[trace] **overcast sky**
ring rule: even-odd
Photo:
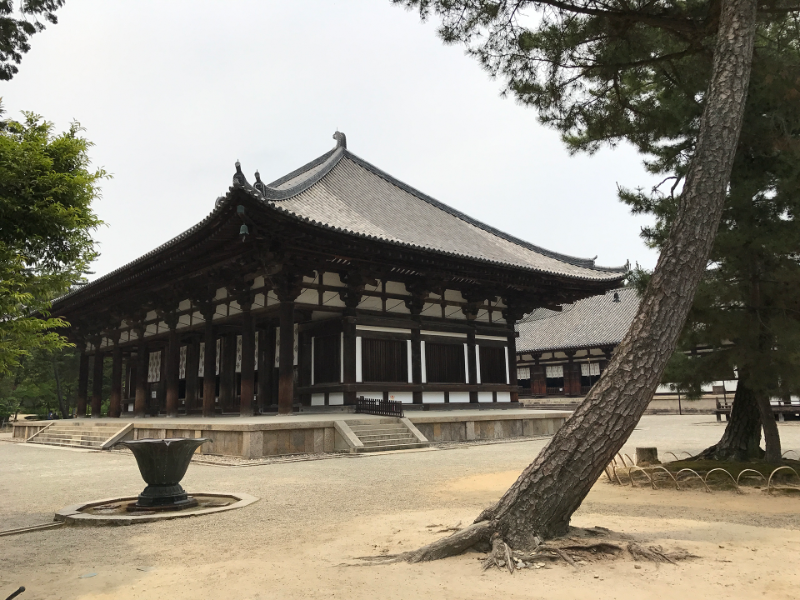
[[[599,265],[618,266],[628,260],[653,268],[657,256],[640,241],[639,230],[649,220],[632,216],[616,197],[616,187],[653,185],[632,148],[606,149],[592,156],[569,156],[556,133],[538,124],[534,112],[500,96],[501,83],[490,78],[459,46],[445,46],[435,35],[435,22],[422,24],[417,16],[384,0],[200,1],[69,0],[58,13],[59,23],[32,37],[32,46],[13,81],[0,83],[0,91],[8,117],[18,118],[20,109],[38,112],[63,130],[73,118],[82,124],[93,143],[92,161],[112,174],[95,209],[106,225],[97,232],[101,255],[93,268],[99,276],[123,265],[201,221],[230,184],[237,158],[251,183],[256,169],[270,182],[334,147],[332,135],[337,128],[347,134],[349,150],[412,186],[488,224],[546,248],[575,256],[595,257]]]

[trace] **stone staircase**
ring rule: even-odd
[[[416,435],[402,420],[395,418],[382,418],[378,420],[347,422],[348,426],[364,446],[353,449],[357,452],[373,452],[419,448],[430,446],[429,442],[420,434]]]
[[[29,443],[100,450],[109,448],[122,438],[134,426],[129,423],[95,423],[74,419],[57,421],[33,435],[25,442]]]

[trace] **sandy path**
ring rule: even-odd
[[[410,549],[437,537],[430,525],[468,522],[503,492],[542,445],[540,441],[243,468],[192,465],[184,482],[189,490],[235,490],[257,495],[263,500],[243,510],[203,518],[121,528],[73,528],[0,538],[0,597],[24,584],[28,589],[19,600],[43,599],[222,598],[468,598],[502,594],[503,598],[660,598],[665,597],[800,598],[800,570],[789,567],[800,548],[800,499],[746,494],[633,490],[599,482],[575,518],[575,525],[601,525],[635,535],[638,539],[668,547],[681,546],[703,558],[677,567],[644,565],[640,570],[626,562],[587,566],[575,571],[566,566],[520,572],[512,577],[497,571],[481,572],[475,554],[429,564],[374,567],[340,566],[357,556]],[[132,457],[120,454],[69,452],[2,443],[0,447],[0,529],[50,520],[53,511],[78,500],[130,493],[141,486]],[[646,417],[631,444],[653,443],[664,449],[713,443],[722,428],[694,418]],[[781,427],[786,447],[800,448],[800,427]]]

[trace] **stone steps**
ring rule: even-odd
[[[109,440],[117,435],[125,424],[103,424],[77,423],[66,421],[68,422],[57,422],[42,430],[29,439],[28,443],[69,447],[98,449],[102,449]]]
[[[366,423],[349,423],[347,424],[364,446],[355,450],[358,452],[374,452],[418,448],[427,447],[429,443],[420,441],[403,423],[395,419],[386,418]]]

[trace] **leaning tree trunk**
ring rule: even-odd
[[[703,451],[694,458],[727,461],[743,461],[764,456],[760,447],[761,435],[761,418],[755,395],[748,385],[747,381],[740,377],[735,394],[730,417],[725,430],[719,442]]]
[[[673,352],[706,265],[721,216],[742,121],[749,80],[755,30],[756,0],[725,0],[723,4],[714,57],[712,77],[706,97],[696,148],[685,182],[678,213],[631,328],[617,349],[609,367],[581,405],[495,506],[484,511],[473,526],[453,536],[453,546],[480,532],[481,537],[497,531],[513,548],[524,549],[535,545],[537,536],[544,539],[565,534],[572,516],[612,458],[628,439],[652,398],[667,362]],[[445,539],[430,547],[430,557],[423,548],[411,559],[422,560],[441,556]]]
[[[775,416],[772,411],[769,394],[762,391],[755,393],[756,402],[760,415],[764,434],[766,450],[764,460],[770,463],[777,464],[781,462],[782,457],[780,437]]]

